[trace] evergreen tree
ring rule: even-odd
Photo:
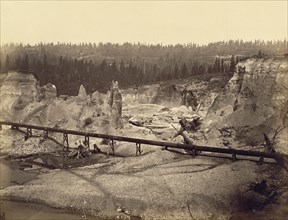
[[[10,69],[10,59],[8,54],[7,53],[6,58],[5,67],[4,72],[8,72]]]
[[[46,69],[47,67],[47,56],[45,53],[43,56],[43,62],[42,63],[43,69]]]
[[[27,54],[26,54],[24,59],[23,59],[21,67],[23,68],[21,68],[24,73],[28,73],[29,71],[29,59]]]
[[[235,65],[237,65],[239,61],[239,56],[237,56],[236,59]]]
[[[123,73],[124,73],[125,69],[124,61],[122,60],[121,59],[120,68],[120,72]]]
[[[22,65],[21,61],[21,57],[19,54],[15,61],[15,70],[17,71],[21,69],[21,63]]]
[[[236,65],[234,55],[232,55],[230,62],[230,73],[233,73],[235,70]]]
[[[225,69],[224,65],[224,61],[225,60],[221,59],[220,72],[223,73],[224,73],[224,67]]]
[[[151,63],[150,70],[150,76],[148,80],[148,82],[153,82],[157,81],[157,66],[154,62],[152,65]]]
[[[216,57],[213,68],[212,67],[212,72],[215,73],[219,73],[221,68],[220,59],[221,58]]]
[[[179,78],[179,70],[178,65],[176,62],[174,69],[174,77],[172,78],[177,79]]]
[[[46,52],[43,56],[42,62],[41,65],[41,73],[42,77],[44,80],[44,81],[48,82],[52,82],[51,79],[51,77],[49,73],[48,72],[48,65]],[[57,82],[57,78],[59,77],[53,77],[56,82]]]
[[[210,65],[209,64],[207,72],[209,73],[213,73],[213,67]]]
[[[188,73],[188,69],[186,63],[183,63],[181,70],[181,77],[183,78],[187,77]]]
[[[115,73],[117,70],[116,65],[116,61],[114,60],[111,67],[113,72]]]
[[[100,66],[100,70],[104,72],[105,70],[106,72],[107,64],[107,63],[105,59],[104,59],[101,64]]]
[[[198,61],[194,61],[193,64],[192,70],[191,71],[191,75],[198,75],[199,73],[199,66]]]

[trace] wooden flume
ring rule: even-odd
[[[32,129],[37,130],[43,130],[46,137],[49,132],[55,132],[63,134],[63,143],[66,149],[69,150],[69,144],[68,135],[73,135],[84,136],[87,143],[89,146],[89,139],[92,137],[96,138],[100,138],[109,140],[113,142],[116,141],[131,142],[136,144],[136,155],[140,155],[142,151],[141,148],[143,144],[163,147],[167,148],[186,149],[192,152],[194,152],[194,156],[196,156],[198,152],[208,152],[226,154],[232,155],[232,159],[236,159],[237,154],[238,155],[254,157],[259,157],[261,162],[265,158],[278,159],[281,155],[277,153],[269,153],[257,151],[240,150],[238,149],[225,148],[206,146],[202,146],[194,145],[185,134],[181,133],[185,141],[185,144],[179,143],[159,141],[128,137],[111,135],[107,134],[102,134],[91,132],[87,132],[57,128],[53,128],[41,126],[25,124],[5,121],[0,121],[0,126],[4,125],[11,126],[12,129],[27,128],[27,137],[32,137]]]

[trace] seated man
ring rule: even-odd
[[[78,148],[77,146],[78,152],[77,158],[81,158],[88,157],[89,155],[89,148],[88,150],[86,146],[80,139],[79,143]]]

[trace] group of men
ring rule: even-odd
[[[92,154],[100,153],[101,151],[97,145],[98,144],[93,144],[93,148],[91,151],[90,149],[87,142],[85,141],[80,140],[77,142],[75,142],[75,145],[77,145],[77,149],[76,149],[69,154],[68,157],[69,158],[71,159],[76,158],[81,159],[79,158],[84,158],[88,157]]]

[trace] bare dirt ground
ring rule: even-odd
[[[117,143],[116,150],[117,156],[108,157],[104,154],[94,155],[93,157],[97,163],[93,165],[63,169],[48,170],[34,165],[26,170],[27,174],[22,175],[26,177],[30,174],[30,178],[23,182],[14,181],[13,185],[1,187],[0,195],[2,199],[11,199],[21,201],[42,203],[53,207],[71,209],[86,213],[92,216],[129,219],[133,218],[152,219],[235,219],[255,218],[269,219],[276,210],[278,219],[287,215],[287,172],[272,161],[258,166],[257,161],[243,160],[233,162],[228,158],[218,158],[208,154],[194,158],[182,151],[169,151],[158,148],[142,145],[143,154],[135,157],[135,146]],[[268,187],[277,191],[277,195],[272,200],[267,202],[267,197],[249,188],[252,183],[260,183],[263,179],[267,181]],[[8,178],[1,175],[1,181]],[[10,132],[4,129],[1,134]],[[104,152],[105,146],[100,146]],[[14,168],[20,165],[16,163]]]

